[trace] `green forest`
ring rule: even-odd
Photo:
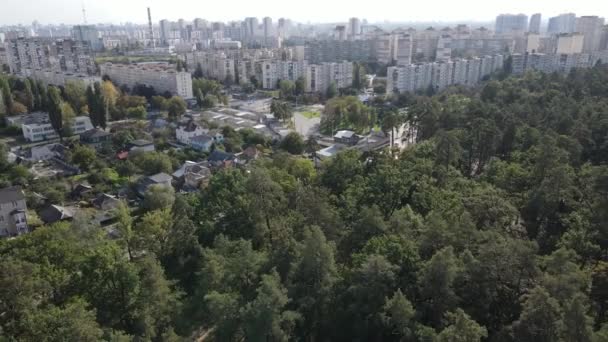
[[[117,233],[112,235],[82,219],[39,228],[30,234],[0,242],[0,340],[13,341],[299,341],[398,341],[431,342],[517,341],[530,342],[608,342],[608,67],[599,66],[562,75],[534,73],[489,81],[475,89],[452,88],[432,96],[398,95],[377,114],[385,130],[408,121],[419,142],[405,150],[362,153],[350,148],[315,167],[312,160],[278,151],[245,170],[234,168],[215,173],[205,189],[194,194],[179,194],[149,204],[141,214],[133,215],[125,205],[118,210]]]

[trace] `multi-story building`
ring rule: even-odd
[[[400,66],[403,65],[407,65],[411,64],[412,60],[413,44],[413,37],[409,34],[400,34],[396,36],[394,41],[395,57],[396,64]]]
[[[576,15],[573,13],[565,13],[549,19],[547,31],[548,34],[552,34],[571,33],[575,32],[576,28]]]
[[[437,42],[436,56],[435,59],[437,61],[447,61],[451,59],[452,49],[452,37],[447,34],[442,34],[439,38]]]
[[[0,189],[0,237],[16,236],[27,233],[30,231],[27,224],[26,214],[27,208],[24,191],[18,186],[14,186]]]
[[[604,18],[602,18],[595,16],[583,16],[576,19],[576,31],[584,35],[583,47],[583,51],[588,53],[600,50],[601,41],[604,22]]]
[[[95,25],[77,25],[72,27],[72,38],[77,41],[86,42],[90,47],[92,51],[100,51],[104,48],[102,42],[100,39],[99,32]]]
[[[528,32],[538,34],[540,34],[541,18],[541,13],[536,13],[531,16],[528,29]]]
[[[223,52],[197,52],[199,51],[190,54],[186,54],[186,61],[188,65],[192,65],[198,67],[200,64],[204,77],[212,78],[223,82],[231,79],[235,82],[235,68],[236,58],[231,57]]]
[[[523,74],[524,72],[533,70],[543,72],[568,72],[573,68],[589,68],[594,66],[600,61],[608,60],[608,51],[603,50],[590,53],[564,54],[544,54],[540,53],[528,54],[512,54],[512,60],[513,74]]]
[[[354,17],[349,19],[348,31],[348,35],[349,39],[353,40],[358,39],[361,33],[361,28],[360,19]]]
[[[385,64],[390,64],[396,59],[395,42],[396,38],[393,34],[385,33],[376,38],[376,45],[375,49],[376,51],[376,57],[379,62]]]
[[[65,86],[69,82],[77,82],[86,87],[102,81],[101,77],[84,74],[72,73],[61,71],[57,71],[46,69],[23,69],[20,76],[29,78],[43,82],[46,85]]]
[[[345,60],[351,61],[368,62],[376,60],[376,52],[381,52],[384,50],[377,50],[376,45],[376,41],[371,39],[360,39],[362,40],[348,41],[322,40],[313,40],[305,42],[304,51],[304,58],[311,63],[333,62],[337,62]]]
[[[583,51],[584,35],[577,33],[573,33],[569,34],[561,34],[556,37],[556,44],[555,49],[550,53],[563,54],[575,54],[582,53]]]
[[[144,63],[127,65],[106,63],[100,66],[100,72],[102,76],[107,75],[115,83],[119,85],[125,85],[132,88],[136,85],[140,84],[152,87],[159,93],[167,92],[187,99],[193,97],[191,73],[183,71],[176,71],[175,68],[165,63]]]
[[[274,36],[273,24],[272,23],[272,18],[268,17],[264,17],[266,18],[263,18],[263,32],[264,36],[265,46],[268,46],[272,37]]]
[[[18,126],[21,125],[23,136],[27,142],[35,142],[58,138],[58,136],[51,124],[48,113],[37,112],[18,117],[11,117],[11,124]],[[88,130],[94,129],[88,116],[78,116],[73,119],[71,126],[71,132],[76,135],[83,133]]]
[[[519,32],[523,33],[527,30],[528,22],[528,17],[524,14],[501,14],[496,17],[495,30],[496,34],[507,34],[515,32]]]
[[[493,56],[485,56],[477,58],[463,59],[425,63],[411,64],[407,66],[389,67],[387,73],[387,90],[389,93],[396,92],[413,92],[427,89],[430,87],[437,90],[441,90],[452,85],[460,85],[473,86],[477,84],[486,76],[502,68],[503,66],[503,55],[495,55]]]
[[[72,39],[59,39],[17,38],[8,41],[6,45],[6,51],[9,68],[11,73],[20,74],[26,69],[64,71],[69,73],[88,74],[92,74],[95,70],[93,58],[90,56],[88,44],[85,42],[76,41]]]
[[[453,72],[453,68],[454,62],[447,60],[449,61],[441,61],[432,63],[432,84],[437,88],[435,89],[441,90],[451,85],[452,83]]]
[[[353,66],[352,62],[343,61],[339,63],[333,63],[311,64],[307,66],[305,78],[306,80],[306,85],[305,90],[308,92],[318,92],[325,93],[328,88],[333,83],[338,89],[343,88],[351,87],[353,80]]]
[[[287,80],[295,82],[300,77],[305,77],[306,72],[306,68],[308,64],[306,61],[288,61],[272,60],[262,62],[262,87],[265,89],[276,89],[280,80]]]

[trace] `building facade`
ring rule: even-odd
[[[53,128],[47,113],[35,113],[24,116],[22,119],[21,125],[23,136],[28,142],[35,142],[58,138],[59,137]],[[94,129],[88,116],[78,116],[74,118],[71,127],[71,132],[75,135],[79,135],[85,131]]]
[[[504,57],[501,55],[493,55],[467,59],[459,59],[426,63],[418,63],[405,66],[389,67],[387,71],[387,92],[391,93],[398,92],[412,92],[430,89],[441,90],[452,85],[459,85],[474,86],[480,82],[484,77],[502,68],[504,63]]]
[[[527,31],[528,23],[528,17],[524,14],[501,14],[496,17],[495,28],[495,34],[507,34],[515,32],[523,32]]]
[[[576,19],[576,31],[584,36],[583,45],[583,52],[589,53],[600,50],[600,47],[602,38],[604,19],[596,16],[583,16]]]
[[[20,187],[16,186],[0,189],[0,237],[4,237],[21,235],[29,232],[26,216],[27,207],[24,192]]]
[[[139,84],[153,87],[157,93],[168,92],[186,99],[193,98],[192,83],[191,73],[183,71],[177,71],[172,67],[165,63],[146,63],[125,65],[119,64],[105,63],[100,66],[100,72],[102,76],[106,75],[115,83],[119,85],[125,85],[131,88]]]

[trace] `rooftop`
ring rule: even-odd
[[[340,130],[342,131],[338,131],[334,136],[334,138],[351,138],[351,137],[356,134],[352,131],[348,130]]]
[[[143,139],[138,139],[130,142],[130,145],[135,146],[145,146],[153,144],[153,142]]]
[[[171,175],[165,174],[167,173],[159,173],[148,177],[148,179],[155,183],[163,183],[170,182],[172,179]]]
[[[18,186],[11,186],[13,187],[9,187],[1,189],[0,190],[0,203],[6,203],[8,202],[24,200],[25,196],[23,190]]]

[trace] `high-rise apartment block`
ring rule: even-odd
[[[405,66],[389,67],[387,73],[387,91],[391,93],[394,92],[414,92],[420,90],[425,90],[431,87],[437,90],[440,90],[452,85],[462,85],[475,86],[483,77],[503,68],[504,57],[500,55],[466,59],[460,59],[428,63],[418,63]]]
[[[515,32],[520,32],[522,33],[526,31],[528,26],[528,17],[524,14],[501,14],[497,16],[495,24],[495,30],[496,34],[509,34]]]
[[[96,26],[92,25],[77,25],[72,27],[72,38],[77,41],[86,42],[92,51],[101,51],[103,48],[103,44]]]
[[[561,34],[556,37],[556,44],[555,51],[550,51],[558,54],[575,54],[582,53],[583,51],[584,35],[577,33],[570,34]]]
[[[121,85],[125,85],[132,88],[139,84],[153,87],[157,93],[161,93],[166,92],[186,98],[193,98],[192,83],[191,75],[189,72],[177,71],[166,63],[146,63],[126,65],[120,64],[105,63],[99,66],[101,75],[107,75],[116,84]]]
[[[360,19],[358,18],[350,18],[349,20],[348,31],[348,35],[349,39],[353,40],[358,39],[361,33],[361,26]]]
[[[583,52],[592,52],[600,50],[601,41],[604,22],[604,18],[602,18],[595,16],[583,16],[576,19],[576,31],[584,35]]]
[[[95,70],[93,59],[90,55],[90,48],[86,42],[67,39],[19,38],[9,40],[6,44],[6,56],[10,72],[14,74],[26,74],[32,70],[49,70],[74,74],[92,74]]]
[[[594,66],[600,61],[608,60],[608,51],[604,50],[590,53],[562,54],[545,54],[541,53],[527,54],[516,54],[512,55],[512,66],[514,74],[522,74],[528,71],[537,71],[549,73],[556,72],[567,73],[574,68],[589,68]]]
[[[413,44],[413,37],[409,34],[400,34],[395,37],[394,43],[395,57],[396,65],[407,65],[411,64],[412,60]]]
[[[538,34],[540,33],[541,21],[542,18],[541,13],[536,13],[531,16],[528,29],[528,32]]]
[[[325,93],[330,85],[334,84],[338,89],[352,86],[353,80],[353,63],[344,61],[339,63],[329,63],[313,64],[307,65],[305,78],[306,82],[305,90],[308,92],[312,92]]]
[[[565,13],[559,15],[555,17],[550,18],[548,23],[547,32],[550,34],[573,33],[576,29],[576,15],[573,13]]]

